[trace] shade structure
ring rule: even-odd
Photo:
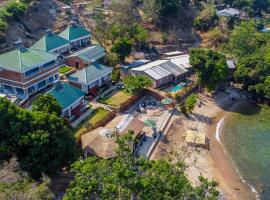
[[[151,128],[156,128],[156,121],[155,121],[151,119],[147,119],[149,120],[145,120],[144,123],[145,125]]]
[[[161,100],[161,103],[165,105],[168,105],[173,103],[173,100],[169,98],[164,98],[166,99]]]

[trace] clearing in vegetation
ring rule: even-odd
[[[132,94],[129,93],[123,90],[119,90],[121,91],[114,91],[107,96],[100,99],[99,102],[102,103],[116,107],[121,107],[119,106],[128,100],[128,99],[132,97]]]
[[[85,133],[86,133],[91,130],[92,127],[96,125],[96,124],[104,119],[108,116],[109,113],[110,112],[102,108],[97,108],[91,113],[87,119],[85,119],[77,129],[76,133],[76,137],[77,137]]]

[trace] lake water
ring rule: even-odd
[[[228,153],[243,179],[257,191],[262,200],[270,200],[270,107],[264,106],[256,106],[248,104],[241,104],[234,113],[231,113],[226,116],[222,124],[220,136],[222,144],[225,146],[225,150]]]

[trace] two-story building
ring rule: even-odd
[[[58,34],[61,37],[68,41],[69,41],[70,46],[70,50],[80,48],[78,47],[89,45],[91,42],[91,33],[87,30],[78,24],[72,23],[72,24],[65,29],[65,30]]]
[[[66,57],[66,62],[68,65],[77,69],[81,69],[88,66],[90,64],[94,62],[105,60],[106,53],[104,48],[99,45],[93,45],[88,47],[87,47],[78,51],[73,53],[70,55]]]
[[[4,53],[0,55],[0,89],[5,94],[19,97],[21,99],[26,99],[30,95],[43,89],[59,80],[58,63],[57,59],[58,55],[53,53],[37,50],[25,48],[20,41],[15,44],[16,48],[15,50]]]
[[[34,49],[42,51],[55,53],[60,54],[65,54],[69,52],[70,48],[69,41],[55,34],[49,30],[47,30],[45,35],[42,38],[32,45],[31,49]]]
[[[91,93],[95,95],[97,90],[101,87],[105,85],[109,85],[109,84],[111,80],[111,76],[113,69],[112,67],[108,67],[98,63],[93,63],[84,68],[79,70],[73,74],[71,74],[68,78],[69,82],[74,86],[80,89],[85,93],[87,94]]]

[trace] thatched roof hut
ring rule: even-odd
[[[120,115],[115,118],[108,124],[105,127],[101,127],[81,136],[82,146],[82,148],[91,154],[96,155],[102,158],[106,159],[116,157],[116,150],[118,146],[116,142],[116,136],[115,138],[116,131],[119,136],[126,134],[129,130],[135,131],[134,132],[134,137],[138,135],[142,130],[145,126],[144,123],[130,115]]]

